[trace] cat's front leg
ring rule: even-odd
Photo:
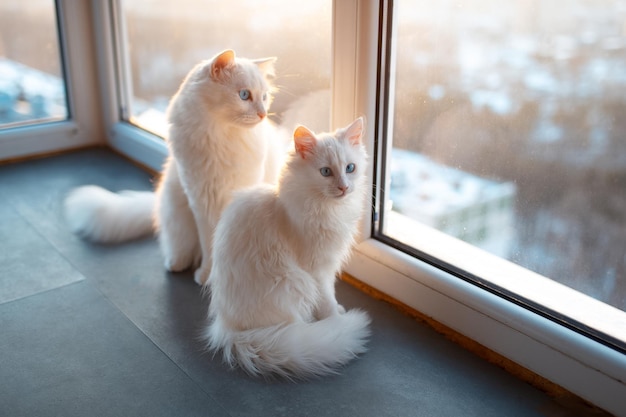
[[[230,197],[229,193],[225,191],[225,187],[221,185],[211,184],[206,184],[203,180],[207,178],[211,178],[215,177],[215,173],[209,170],[195,169],[193,165],[187,164],[191,166],[186,169],[180,169],[180,180],[196,225],[196,233],[199,244],[201,259],[200,267],[194,272],[194,281],[202,286],[208,279],[212,264],[212,243],[215,226],[223,208],[228,202],[226,196]]]
[[[211,264],[207,267],[204,266],[204,261],[199,268],[195,270],[194,276],[194,280],[197,284],[201,286],[205,285],[208,280],[211,270]]]
[[[194,273],[194,281],[199,285],[203,286],[208,280],[212,266],[212,258],[213,238],[215,226],[210,220],[211,216],[210,213],[206,213],[201,220],[196,217],[198,224],[198,231],[200,235],[200,239],[202,250],[202,260],[199,268]]]
[[[220,210],[214,208],[211,210],[201,212],[198,208],[194,213],[198,213],[195,217],[198,227],[199,240],[201,245],[202,259],[200,266],[194,273],[194,281],[199,285],[205,285],[211,272],[212,264],[213,239],[216,223],[215,217],[219,217]]]
[[[164,259],[165,268],[169,271],[176,272],[200,265],[201,251],[196,223],[187,198],[180,181],[175,161],[170,159],[166,164],[162,179],[157,189],[156,218],[157,227],[159,231],[159,243]]]
[[[326,278],[321,282],[320,295],[320,299],[316,307],[315,316],[319,321],[333,315],[342,314],[346,311],[344,307],[337,302],[335,295],[335,278],[333,274],[331,279]]]

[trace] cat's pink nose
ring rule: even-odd
[[[348,187],[346,186],[338,186],[338,189],[344,193],[347,191]]]
[[[267,114],[264,112],[258,112],[257,114],[261,120],[265,118]]]

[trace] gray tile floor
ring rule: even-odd
[[[154,238],[116,246],[98,246],[81,241],[67,230],[61,212],[62,199],[69,190],[81,184],[98,184],[111,189],[152,189],[150,176],[124,159],[105,149],[94,149],[0,167],[0,416],[430,416],[577,416],[578,411],[564,408],[546,395],[458,347],[428,327],[405,316],[383,302],[376,301],[344,283],[337,284],[338,297],[343,306],[365,308],[373,318],[373,333],[367,353],[347,366],[339,375],[302,383],[254,379],[224,366],[219,359],[203,352],[197,336],[208,307],[189,273],[170,274],[164,271]]]

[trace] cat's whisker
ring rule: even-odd
[[[291,97],[296,97],[296,94],[290,91],[285,87],[283,86],[281,86],[280,89],[281,95],[287,95]],[[282,88],[284,87],[284,89]]]
[[[293,66],[288,66],[290,67],[285,67],[281,68],[281,72],[279,76],[276,77],[275,81],[279,80],[283,78],[295,78],[300,77],[302,76],[300,72],[294,72],[293,70]]]
[[[281,74],[281,76],[279,77],[277,77],[277,79],[286,78],[293,78],[300,77],[301,75],[297,73],[292,73],[290,74]]]
[[[379,184],[374,184],[372,188],[373,188],[372,192],[367,199],[368,199],[369,203],[369,207],[372,211],[370,212],[375,213],[379,212],[379,208],[381,205],[378,199],[379,193],[378,195],[377,190],[381,190],[386,195],[386,191],[384,187],[377,185]]]

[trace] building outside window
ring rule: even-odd
[[[68,116],[68,109],[59,37],[57,28],[58,22],[54,1],[44,0],[35,0],[24,3],[1,0],[0,5],[0,128],[43,122],[65,120]]]

